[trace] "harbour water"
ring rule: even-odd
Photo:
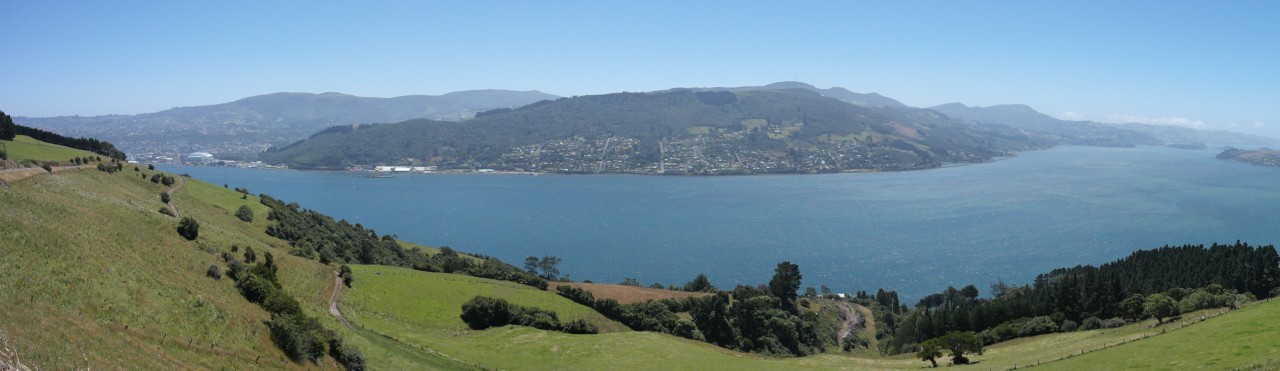
[[[554,255],[564,259],[560,270],[575,280],[614,283],[633,277],[644,283],[681,284],[704,272],[719,287],[766,283],[778,261],[798,263],[806,286],[826,285],[839,292],[887,288],[913,299],[955,285],[975,284],[983,291],[999,277],[1010,283],[1024,283],[1053,268],[1111,261],[1136,250],[1175,244],[1243,241],[1270,245],[1280,240],[1274,212],[1280,209],[1280,170],[1215,159],[1216,150],[1186,150],[1158,147],[1119,148],[1061,147],[991,163],[911,172],[768,176],[681,177],[616,175],[398,175],[393,178],[368,178],[363,173],[290,171],[215,167],[163,166],[165,170],[269,195],[417,243],[488,254],[518,265],[528,256]]]

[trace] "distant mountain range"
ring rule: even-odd
[[[416,95],[388,98],[369,98],[336,93],[277,93],[251,97],[224,104],[178,108],[140,115],[70,116],[43,118],[15,117],[16,123],[72,136],[103,138],[136,158],[201,151],[215,152],[221,158],[252,157],[273,145],[294,142],[333,127],[400,122],[408,120],[455,121],[468,120],[480,112],[496,109],[514,110],[533,103],[558,99],[558,96],[535,91],[481,90],[450,93],[438,96]],[[1280,145],[1280,141],[1271,138],[1220,131],[1204,131],[1167,125],[1121,124],[1059,120],[1024,105],[968,106],[955,102],[925,109],[946,116],[929,122],[941,122],[954,118],[981,130],[1024,136],[1029,146],[1064,144],[1108,146],[1161,145],[1200,145],[1256,147]],[[790,81],[758,86],[695,88],[678,88],[642,94],[659,97],[680,92],[697,94],[727,92],[739,98],[766,91],[791,96],[824,97],[861,111],[875,113],[889,124],[896,123],[911,127],[901,115],[927,115],[894,99],[874,93],[857,93],[838,87],[822,89],[806,83]],[[723,112],[710,112],[704,117],[662,115],[663,110],[678,111],[687,107],[644,107],[600,106],[579,108],[601,112],[565,111],[571,116],[647,127],[680,128],[697,127],[699,121],[719,121],[718,128],[729,130],[740,123],[727,123]],[[787,120],[805,120],[803,108],[772,100],[768,106],[777,112],[752,112],[772,126]],[[521,131],[540,130],[545,126],[553,128],[580,123],[563,123],[561,117],[528,118],[511,136],[524,137]],[[866,125],[865,117],[831,118],[826,119],[851,121],[848,125]],[[614,112],[627,117],[610,120],[605,113]],[[722,109],[742,109],[737,102]],[[641,109],[651,110],[644,116],[633,111]],[[679,124],[660,120],[688,120]],[[642,116],[659,122],[643,122]],[[488,118],[477,123],[494,122]],[[325,162],[324,168],[337,163]],[[281,159],[277,153],[270,158]]]
[[[475,112],[504,107],[519,107],[535,102],[560,97],[535,91],[477,90],[450,93],[438,96],[414,95],[389,98],[370,98],[337,93],[278,93],[249,97],[228,103],[205,106],[175,108],[158,112],[134,115],[70,116],[43,118],[15,117],[15,121],[23,125],[59,132],[65,135],[101,138],[112,142],[133,156],[143,152],[178,153],[197,150],[218,152],[261,151],[271,144],[298,140],[330,126],[398,122],[412,119],[459,120],[471,117]]]
[[[1275,139],[1260,136],[1222,131],[1206,131],[1168,125],[1153,125],[1133,123],[1113,124],[1088,121],[1071,121],[1057,119],[1041,113],[1026,105],[1014,104],[983,107],[970,107],[956,102],[928,108],[955,118],[985,125],[1001,125],[1048,135],[1053,140],[1063,144],[1109,146],[1205,144],[1218,146],[1233,145],[1251,146],[1274,145],[1280,142]]]

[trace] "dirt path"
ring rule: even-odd
[[[341,289],[343,285],[341,276],[335,270],[334,275],[334,283],[332,293],[329,299],[329,312],[343,324],[350,329],[355,329],[342,315],[338,309],[337,305],[337,301]]]
[[[845,320],[841,328],[838,333],[838,340],[840,344],[843,344],[844,340],[853,336],[857,326],[861,324],[863,319],[860,313],[854,309],[850,303],[840,301],[836,301],[835,303],[845,315]]]
[[[182,187],[185,183],[184,177],[180,175],[175,177],[175,184],[169,188],[164,191],[167,194],[172,195],[174,191],[175,191]],[[176,206],[171,198],[169,203],[165,204],[174,215],[176,217],[180,218],[181,215]]]

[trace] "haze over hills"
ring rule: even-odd
[[[387,98],[361,97],[338,93],[277,93],[250,97],[227,103],[206,106],[184,107],[137,115],[65,116],[44,118],[14,117],[19,124],[58,132],[65,135],[101,138],[113,142],[132,155],[151,153],[171,155],[193,151],[238,152],[259,152],[272,144],[297,140],[330,126],[398,122],[411,119],[458,120],[470,117],[476,112],[495,108],[516,107],[539,101],[559,97],[536,91],[476,90],[455,92],[437,96],[415,95]]]
[[[912,169],[938,167],[944,162],[974,162],[1009,155],[1014,151],[1045,147],[1048,143],[1005,127],[976,125],[959,122],[936,112],[916,108],[855,105],[803,89],[721,91],[679,89],[653,93],[624,93],[568,98],[521,107],[479,113],[476,118],[459,124],[419,120],[390,125],[332,128],[299,143],[272,150],[262,156],[263,160],[298,168],[341,169],[357,165],[406,164],[462,169],[484,168],[520,171],[702,174],[812,173],[857,170]]]
[[[1089,121],[1073,121],[1057,119],[1039,112],[1028,106],[1019,104],[1011,104],[982,107],[972,107],[959,103],[951,103],[927,108],[956,118],[980,124],[999,125],[1049,134],[1062,144],[1113,146],[1186,144],[1233,145],[1254,146],[1273,145],[1280,142],[1275,139],[1254,135],[1220,131],[1208,131],[1168,125],[1154,125],[1133,123],[1112,124]]]

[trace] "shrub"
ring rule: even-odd
[[[598,330],[597,326],[583,319],[577,319],[564,324],[563,332],[574,334],[597,334]]]
[[[1069,320],[1064,320],[1059,327],[1061,331],[1066,332],[1073,332],[1077,330],[1079,326],[1076,322]]]
[[[233,280],[239,281],[244,278],[244,274],[246,270],[244,264],[237,260],[233,260],[228,263],[228,267],[226,271],[226,275]]]
[[[1102,322],[1102,328],[1108,328],[1106,329],[1122,327],[1128,323],[1124,319],[1118,317],[1114,318],[1108,319]]]
[[[314,362],[323,357],[325,349],[323,335],[323,329],[315,319],[296,315],[273,313],[271,320],[267,324],[273,341],[292,359],[299,360],[305,357]]]
[[[154,172],[155,168],[154,164],[149,164],[148,167],[149,170],[153,170]]]
[[[592,306],[596,303],[592,293],[583,289],[566,285],[558,286],[556,290],[558,294],[580,304],[588,306]]]
[[[53,171],[52,167],[50,164],[46,163],[41,165],[41,168],[50,173],[54,172]]]
[[[497,299],[480,296],[476,296],[467,302],[463,304],[461,318],[471,328],[475,330],[482,330],[496,326],[502,326],[511,323],[512,317],[511,304],[502,299]]]
[[[180,235],[188,240],[194,240],[198,237],[200,224],[194,219],[190,217],[183,217],[178,226],[177,231]]]
[[[343,279],[344,285],[350,288],[353,282],[353,272],[347,264],[342,264],[340,270],[340,275]]]
[[[1102,328],[1102,320],[1095,316],[1092,316],[1085,319],[1081,325],[1081,329],[1086,330],[1092,330]]]
[[[244,261],[251,264],[255,262],[257,257],[255,251],[250,247],[246,247],[244,254]]]
[[[165,215],[172,217],[175,216],[171,210],[167,207],[160,207],[158,211],[158,212]]]
[[[207,276],[216,280],[220,279],[222,275],[222,270],[215,264],[211,264],[206,272]]]
[[[1048,333],[1057,332],[1059,329],[1058,325],[1048,316],[1042,316],[1038,317],[1035,317],[1023,323],[1018,330],[1018,336],[1020,337],[1031,336]]]
[[[253,222],[253,213],[251,209],[246,205],[241,205],[235,214],[237,218],[245,222]]]
[[[171,199],[171,197],[169,193],[165,192],[161,192],[160,195],[161,202],[166,204],[170,203]]]

